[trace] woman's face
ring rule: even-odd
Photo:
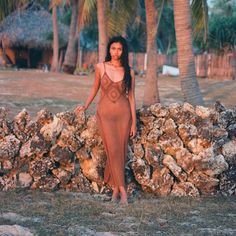
[[[123,51],[122,44],[118,42],[113,42],[115,43],[112,43],[110,47],[110,51],[111,59],[118,60],[119,60],[121,56]]]

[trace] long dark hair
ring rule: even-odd
[[[129,63],[128,52],[128,46],[126,40],[121,36],[113,36],[109,41],[107,47],[107,51],[105,59],[105,63],[106,62],[111,60],[110,50],[111,44],[119,42],[122,46],[122,54],[120,60],[121,58],[121,65],[123,66],[124,70],[124,79],[125,83],[126,91],[129,91],[131,87],[131,76]]]

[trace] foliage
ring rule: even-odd
[[[89,21],[89,23],[85,24],[84,28],[81,30],[80,37],[80,47],[86,50],[91,50],[91,51],[98,48],[98,27],[96,11],[94,11],[91,15]]]
[[[216,15],[223,16],[221,15],[228,16],[236,16],[236,0],[216,0],[212,1],[213,4],[211,8],[210,6],[210,15]]]
[[[176,52],[175,33],[174,26],[173,7],[170,3],[163,0],[155,1],[155,5],[158,11],[159,18],[158,21],[158,28],[156,40],[157,46],[159,52],[164,53],[171,54]],[[128,40],[130,50],[134,52],[145,52],[146,48],[146,44],[142,42],[146,42],[146,34],[145,11],[145,6],[141,0],[139,3],[137,14],[133,19],[131,23],[127,27],[126,34],[127,42]]]
[[[136,0],[124,1],[126,0],[111,0],[106,6],[107,27],[108,29],[108,37],[112,37],[112,36],[121,34],[125,32],[127,25],[131,24],[133,16],[136,16],[137,5],[138,1]],[[97,21],[96,2],[95,0],[87,0],[84,5],[83,12],[83,22],[84,26],[81,32],[80,38],[81,42],[81,47],[88,50],[93,50],[98,48],[98,25]]]
[[[127,26],[131,21],[134,15],[136,16],[137,14],[138,4],[138,0],[128,0],[130,1],[124,0],[112,0],[114,1],[110,1],[110,6],[107,7],[106,11],[108,21],[107,22],[108,32],[108,36],[110,37],[124,33],[126,30]]]
[[[1,21],[8,15],[21,7],[25,4],[29,2],[29,0],[1,0],[0,3],[0,21]]]
[[[64,39],[62,35],[59,34],[59,46],[60,48],[64,46],[65,45],[66,45],[65,39]],[[49,41],[53,42],[53,32],[51,32],[49,33],[44,35],[44,36],[46,40],[51,40]]]
[[[233,49],[235,44],[236,44],[236,0],[215,0],[213,4],[209,9],[210,12],[209,17],[209,37],[207,42],[204,46],[206,50],[215,51],[219,53],[224,51],[227,50],[231,50]]]
[[[226,49],[233,49],[233,48],[236,43],[236,17],[226,16],[215,16],[217,15],[210,17],[209,28],[210,29],[209,36],[208,49],[213,50],[220,52],[221,52]]]
[[[129,47],[130,51],[135,52],[145,52],[146,48],[146,44],[142,42],[146,42],[146,33],[145,14],[145,6],[140,3],[139,4],[137,10],[137,14],[136,14],[128,25],[126,29],[126,37]]]
[[[161,14],[157,35],[157,42],[158,48],[161,53],[170,54],[172,54],[176,52],[176,42],[175,38],[174,19],[173,8],[172,4],[170,4],[166,3],[163,8],[162,12],[159,12],[159,14]]]
[[[192,0],[191,7],[192,11],[192,15],[193,33],[193,37],[197,40],[202,40],[204,44],[205,43],[206,43],[208,35],[208,9],[207,0]]]

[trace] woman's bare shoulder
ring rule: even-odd
[[[96,69],[97,67],[100,71],[101,69],[104,65],[103,64],[105,63],[101,62],[99,64],[98,62],[95,66]]]

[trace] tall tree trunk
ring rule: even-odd
[[[82,63],[81,58],[80,39],[80,32],[82,28],[82,20],[83,16],[82,18],[84,4],[85,0],[79,0],[78,9],[78,19],[76,35],[76,39],[78,44],[77,49],[77,58],[76,67],[81,67]]]
[[[154,2],[154,0],[145,0],[146,15],[146,19],[147,41],[147,61],[146,82],[144,90],[143,106],[148,106],[161,101],[160,100],[158,91],[157,76],[157,63],[156,59],[157,51],[156,43],[157,21],[157,13],[155,9]]]
[[[233,54],[232,67],[233,69],[232,80],[236,80],[236,49],[234,46],[233,48],[232,51],[233,49]]]
[[[51,67],[51,71],[54,72],[58,72],[58,65],[59,49],[59,38],[58,33],[57,16],[57,7],[55,3],[52,8],[52,12],[53,28],[53,55]]]
[[[63,66],[63,71],[70,74],[73,74],[74,71],[76,66],[77,53],[76,46],[76,34],[78,18],[78,0],[71,0],[71,8],[72,10],[70,27],[69,38],[67,47],[64,61]]]
[[[63,60],[64,55],[64,51],[62,50],[60,50],[59,53],[59,59],[58,66],[58,70],[61,71]]]
[[[106,54],[107,35],[107,31],[106,22],[105,17],[106,19],[105,12],[105,0],[97,0],[97,16],[98,22],[99,40],[99,62],[103,62],[105,58]]]
[[[178,51],[178,65],[180,72],[181,88],[185,101],[193,105],[202,105],[204,104],[196,76],[195,64],[193,52],[192,47],[192,35],[190,5],[189,0],[174,0],[174,19],[175,23],[176,39]]]

